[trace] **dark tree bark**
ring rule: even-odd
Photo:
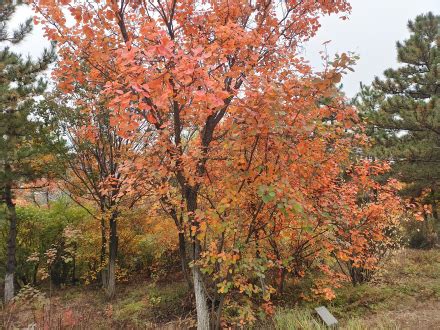
[[[109,259],[108,272],[107,295],[109,299],[114,298],[115,294],[115,285],[116,279],[115,275],[116,269],[116,261],[118,246],[117,223],[117,212],[113,212],[110,219],[110,224],[109,247]]]
[[[186,242],[185,235],[183,232],[179,232],[178,239],[179,237],[179,255],[180,255],[182,271],[189,288],[191,290],[193,289],[192,282],[189,274],[188,263],[186,247]]]
[[[108,270],[106,266],[105,268],[106,262],[106,252],[107,244],[106,231],[105,218],[103,215],[101,218],[101,250],[100,259],[101,275],[102,287],[105,288],[107,287],[107,276]]]
[[[16,249],[17,227],[17,219],[15,205],[13,201],[11,181],[6,183],[4,190],[4,198],[7,208],[7,218],[9,222],[9,228],[7,246],[7,259],[5,279],[4,295],[4,299],[5,303],[9,303],[14,296],[14,284],[16,264]],[[5,169],[6,176],[11,172],[10,164],[6,164]]]

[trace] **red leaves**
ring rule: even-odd
[[[147,117],[146,117],[149,123],[153,124],[157,124],[158,122],[157,120],[151,112],[151,111],[147,113]]]

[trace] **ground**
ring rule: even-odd
[[[40,326],[51,324],[51,328],[122,329],[181,329],[194,327],[194,315],[185,283],[176,281],[164,283],[156,282],[143,282],[139,279],[119,286],[118,296],[112,303],[108,303],[102,290],[91,287],[58,289],[53,292],[49,310],[48,298],[38,300],[38,294],[30,291],[24,300],[35,300],[34,304],[21,305],[12,310],[2,309],[0,316],[0,328],[15,327],[27,327],[33,324]],[[385,262],[383,270],[375,276],[373,282],[355,287],[348,285],[338,290],[336,300],[325,305],[339,319],[342,329],[440,329],[440,250],[429,251],[404,249],[396,253]],[[259,329],[325,329],[316,322],[311,313],[316,303],[308,303],[292,308],[279,308],[274,318],[253,326]]]
[[[335,312],[341,317],[347,314],[353,317],[358,317],[367,325],[373,326],[385,321],[399,329],[440,329],[440,252],[436,250],[429,251],[413,250],[403,250],[398,253],[386,264],[382,273],[377,276],[374,283],[364,285],[356,288],[350,287],[343,289],[334,303]]]

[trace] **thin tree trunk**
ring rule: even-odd
[[[196,235],[192,236],[193,258],[194,264],[192,268],[193,282],[193,286],[196,303],[197,323],[197,330],[210,330],[210,316],[207,301],[207,296],[201,272],[197,262],[200,258],[201,252],[201,244]],[[187,209],[190,215],[192,225],[198,228],[199,224],[194,218],[194,213],[197,209],[197,198],[198,194],[197,189],[193,188],[187,187],[186,196]]]
[[[32,285],[35,286],[37,285],[37,277],[39,265],[37,262],[35,266],[34,265],[33,276]]]
[[[5,186],[4,196],[7,208],[7,218],[9,221],[9,229],[7,247],[7,261],[5,279],[4,295],[4,299],[5,303],[9,303],[14,296],[14,283],[16,263],[16,248],[17,226],[17,221],[15,205],[12,198],[12,187],[9,181]],[[10,166],[6,164],[6,174],[11,172]]]
[[[107,275],[108,271],[107,267],[104,267],[106,263],[106,247],[107,243],[106,234],[105,217],[103,215],[101,218],[101,250],[100,261],[101,273],[102,287],[106,289],[108,284],[107,279]]]
[[[71,281],[74,286],[76,283],[76,256],[77,248],[77,244],[75,241],[74,246],[74,252],[72,258],[72,277]]]
[[[283,267],[284,268],[280,269],[279,278],[278,289],[278,293],[281,294],[284,292],[285,283],[285,279],[287,272],[285,268]]]
[[[225,295],[223,293],[220,297],[218,307],[217,307],[215,323],[214,329],[216,330],[220,330],[221,328],[221,319],[223,307],[225,299]]]
[[[50,204],[49,193],[49,189],[46,189],[45,193],[47,208],[50,209]]]
[[[437,204],[435,200],[434,201],[433,200],[431,204],[432,206],[432,214],[436,224],[440,223],[439,222],[439,216],[437,208]]]
[[[117,251],[118,247],[117,224],[117,216],[116,212],[113,212],[110,221],[110,227],[109,250],[109,261],[108,274],[107,295],[110,300],[114,297],[115,293],[116,277],[115,278],[116,265]]]
[[[179,251],[181,262],[182,271],[186,281],[190,290],[192,290],[192,284],[191,279],[189,273],[187,256],[185,235],[183,232],[179,232],[178,236],[179,238]]]
[[[196,264],[192,267],[193,279],[194,291],[196,303],[197,319],[197,330],[210,330],[210,322],[209,311],[207,302],[207,298],[203,282],[203,278],[199,268]],[[200,254],[200,244],[196,241],[194,244],[194,252],[196,260],[197,260]]]

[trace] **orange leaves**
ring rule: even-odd
[[[313,290],[313,292],[317,295],[323,296],[323,298],[330,301],[336,298],[336,296],[333,290],[334,289],[332,289],[328,287],[323,287],[325,288],[318,288]]]
[[[151,112],[150,110],[147,114],[147,117],[146,117],[149,123],[153,124],[157,124],[158,122],[157,120]]]
[[[347,254],[347,253],[342,252],[344,251],[338,251],[337,255],[338,259],[345,262],[350,260],[350,258]]]
[[[77,22],[80,22],[82,18],[82,8],[80,7],[70,7],[69,10],[70,12]],[[67,3],[65,4],[67,4],[71,1],[67,1]]]
[[[104,14],[106,19],[110,21],[111,21],[116,18],[115,12],[113,10],[109,9],[107,10],[105,10]]]
[[[156,46],[156,54],[160,56],[163,56],[168,58],[172,56],[173,55],[172,51],[173,47],[173,43],[167,38],[163,38],[158,46]]]
[[[331,211],[332,216],[338,219],[336,223],[338,229],[336,233],[335,257],[341,262],[346,264],[349,269],[355,268],[350,274],[357,277],[351,279],[355,283],[363,278],[353,274],[361,273],[367,270],[374,270],[377,266],[379,259],[387,249],[394,247],[397,241],[396,235],[399,230],[399,223],[403,213],[403,206],[397,194],[396,184],[392,180],[387,184],[380,184],[375,180],[377,175],[385,173],[388,168],[387,164],[376,163],[365,160],[346,171],[345,179],[336,186],[339,194],[333,197],[340,199],[341,208],[336,208]]]
[[[84,33],[85,37],[89,38],[93,38],[94,34],[94,31],[88,26],[86,24],[83,28]]]

